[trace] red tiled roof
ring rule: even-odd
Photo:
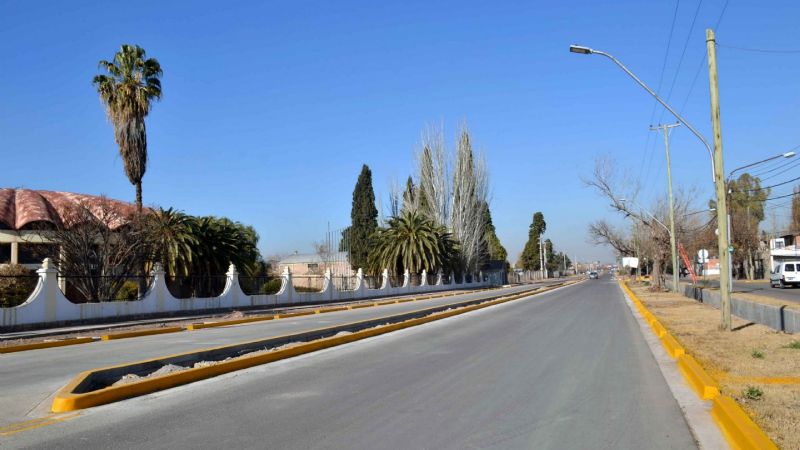
[[[124,218],[135,211],[135,206],[128,203],[97,196],[64,192],[22,189],[0,188],[0,222],[17,231],[29,223],[40,222],[59,223],[71,206],[84,205],[96,216],[100,214],[103,201]],[[126,221],[118,221],[110,227],[116,229],[123,225]]]

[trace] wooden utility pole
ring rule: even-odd
[[[715,36],[713,30],[706,29],[710,91],[711,115],[714,146],[713,152],[714,166],[714,178],[716,190],[717,204],[718,247],[720,267],[721,328],[731,332],[731,282],[729,278],[730,266],[729,232],[727,224],[727,198],[723,161],[723,152],[721,130]]]
[[[674,124],[665,124],[654,127],[650,127],[650,131],[663,130],[664,134],[664,140],[666,156],[666,163],[669,211],[669,218],[670,226],[669,233],[671,250],[673,277],[672,282],[672,291],[678,294],[679,288],[679,275],[678,271],[679,267],[678,258],[676,229],[675,224],[674,206],[671,171],[671,164],[669,142],[669,129],[682,125],[679,122]]]

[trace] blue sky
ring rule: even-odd
[[[726,1],[703,1],[690,32],[698,1],[682,0],[676,9],[675,1],[557,2],[222,2],[0,2],[0,156],[3,186],[83,192],[132,201],[135,192],[125,177],[110,126],[91,82],[99,59],[110,59],[121,43],[138,43],[162,63],[164,96],[148,116],[149,166],[144,181],[144,203],[175,207],[196,215],[217,214],[256,226],[264,254],[310,251],[312,241],[321,240],[329,222],[334,229],[348,224],[352,190],[362,163],[371,166],[377,195],[385,197],[391,178],[402,181],[414,170],[413,155],[425,125],[443,124],[451,141],[461,121],[467,121],[477,147],[485,152],[492,178],[492,212],[499,236],[514,261],[524,245],[533,211],[543,211],[554,246],[582,259],[611,259],[611,250],[587,244],[586,224],[604,216],[620,222],[595,193],[583,187],[579,177],[590,173],[596,155],[610,155],[630,176],[643,180],[643,203],[665,192],[662,140],[647,131],[650,123],[670,121],[644,92],[606,59],[568,53],[571,42],[612,52],[653,87],[667,95],[675,77],[671,100],[710,139],[708,75],[704,65],[688,96],[705,51],[704,29],[716,25]],[[729,169],[800,145],[797,119],[800,114],[800,53],[761,53],[718,48],[725,164]],[[729,2],[717,32],[719,44],[767,49],[800,49],[796,24],[800,5],[795,2]],[[676,185],[697,188],[699,208],[712,193],[708,155],[686,129],[672,134],[673,168]],[[785,217],[788,207],[771,210]]]

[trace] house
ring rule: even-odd
[[[277,265],[279,273],[283,272],[288,268],[292,275],[294,286],[304,288],[319,290],[323,288],[325,271],[330,268],[333,278],[352,278],[355,274],[350,265],[347,252],[335,252],[322,254],[316,253],[301,254],[296,252],[280,260]]]
[[[800,260],[800,233],[789,233],[776,238],[770,239],[769,243],[770,261],[770,268],[771,270],[782,261],[787,260]]]
[[[72,208],[83,205],[96,216],[102,208],[110,208],[119,213],[119,217],[125,217],[135,211],[135,205],[98,196],[65,192],[23,189],[0,188],[0,264],[19,264],[31,269],[39,268],[44,258],[57,256],[58,250],[45,236],[40,230],[51,229],[61,222]],[[124,226],[124,222],[114,223],[114,229]]]

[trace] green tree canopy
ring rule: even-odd
[[[418,273],[425,269],[429,274],[435,272],[447,266],[453,257],[455,244],[450,235],[444,227],[436,225],[430,218],[415,211],[405,211],[400,216],[390,218],[386,228],[378,228],[374,236],[375,250],[370,255],[370,268],[373,273],[381,272],[385,267],[398,276],[408,269],[411,273]]]
[[[533,216],[532,222],[529,228],[528,240],[520,257],[520,264],[524,270],[541,270],[540,253],[540,238],[546,229],[546,224],[542,212],[536,212]]]
[[[370,239],[378,227],[377,219],[378,213],[375,203],[375,197],[372,182],[372,176],[370,168],[364,164],[353,192],[351,212],[351,224],[347,231],[348,235],[350,263],[353,269],[367,268],[370,251]]]
[[[486,236],[485,240],[486,244],[486,253],[489,260],[495,260],[506,261],[508,256],[506,249],[502,245],[496,233],[496,230],[493,224],[490,210],[487,202],[483,202],[483,218],[485,225],[485,232]]]

